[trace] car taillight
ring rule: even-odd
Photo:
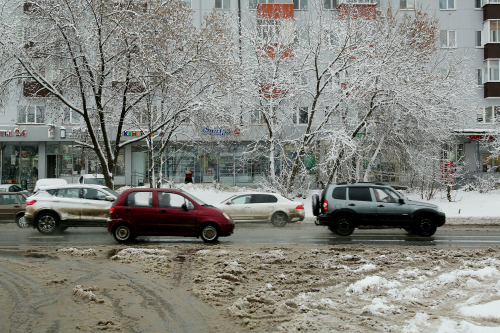
[[[323,203],[323,210],[326,211],[328,210],[328,201],[325,199]]]
[[[298,209],[304,209],[304,205],[299,205],[295,208]]]
[[[113,213],[115,209],[114,207],[111,207],[109,211],[111,212],[109,213]]]
[[[37,200],[26,200],[26,205],[32,205],[37,202],[35,201]]]

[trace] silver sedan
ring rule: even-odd
[[[240,193],[227,199],[215,206],[231,216],[234,221],[238,222],[269,222],[278,227],[282,227],[291,222],[303,221],[305,217],[304,203],[292,201],[278,194],[270,193]]]

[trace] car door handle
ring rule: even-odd
[[[130,208],[126,208],[125,211],[129,212],[132,211]]]
[[[347,206],[354,206],[356,205],[352,203]]]
[[[16,208],[20,208],[20,206],[19,205],[15,205],[12,207]]]
[[[386,207],[383,205],[379,205],[376,207]]]
[[[160,213],[166,213],[166,210],[160,210]]]

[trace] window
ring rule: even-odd
[[[346,200],[346,187],[338,187],[334,189],[332,193],[332,198],[338,200]]]
[[[149,192],[133,192],[128,195],[126,200],[125,201],[125,206],[138,207],[151,207],[153,206],[152,199],[152,192],[147,191]]]
[[[486,106],[479,111],[477,115],[477,123],[489,124],[493,123],[496,119],[500,119],[500,106]]]
[[[260,194],[257,194],[253,195],[253,203],[275,203],[278,201],[276,197],[272,195]]]
[[[194,209],[194,205],[188,200],[184,197],[178,194],[172,193],[162,192],[158,192],[158,199],[159,207],[162,208],[174,208],[181,209],[185,203],[187,209]]]
[[[455,0],[440,0],[439,2],[439,6],[441,10],[448,10],[455,9]]]
[[[64,110],[63,121],[64,124],[79,124],[80,122],[80,114],[74,111],[69,108],[65,108]]]
[[[14,205],[18,204],[18,201],[16,195],[12,194],[4,194],[0,195],[0,205]]]
[[[296,113],[294,113],[293,118],[293,123],[296,124],[307,124],[308,122],[308,107],[299,107]]]
[[[256,110],[251,113],[251,123],[254,124],[262,124],[265,122],[264,117],[264,116],[261,111]]]
[[[222,9],[227,10],[225,9],[230,9],[230,0],[215,0],[215,8],[218,9]]]
[[[191,0],[184,0],[188,8],[191,8]]]
[[[293,44],[295,36],[294,33],[294,21],[290,19],[258,19],[257,22],[258,35],[262,42],[266,44],[271,43],[275,44],[288,45]]]
[[[57,197],[70,198],[79,198],[79,188],[68,188],[66,189],[59,189],[57,192]]]
[[[457,46],[456,39],[456,30],[440,30],[441,43],[441,47],[444,48],[454,48]]]
[[[476,69],[476,81],[477,85],[483,85],[482,69]]]
[[[369,188],[359,187],[349,187],[349,200],[354,201],[367,201],[371,202],[372,200],[371,194]]]
[[[18,106],[18,123],[36,123],[43,124],[45,121],[45,107],[43,106]]]
[[[95,189],[85,188],[83,190],[83,195],[84,199],[97,200],[106,200],[106,196],[108,196],[103,192]]]
[[[337,0],[324,0],[324,9],[329,10],[333,9],[337,9]]]
[[[240,196],[235,198],[231,200],[231,204],[250,204],[251,202],[251,195],[243,195],[245,196]]]
[[[378,202],[393,203],[397,203],[399,202],[399,198],[396,194],[396,193],[387,189],[378,188],[374,188],[373,190],[375,194],[376,201]]]
[[[475,33],[475,46],[477,47],[481,47],[482,45],[482,31],[480,30],[476,30]]]
[[[249,0],[249,9],[257,9],[258,5],[259,4],[274,3],[274,0]]]
[[[484,78],[484,82],[494,81],[498,81],[500,80],[499,65],[499,60],[487,60],[486,63],[486,71],[485,76],[488,75],[488,76]]]
[[[490,35],[489,42],[500,42],[499,32],[500,28],[500,21],[498,20],[490,20]]]
[[[415,0],[400,0],[400,9],[414,9],[415,7]]]
[[[481,0],[475,0],[475,7],[476,9],[480,9],[481,7]]]
[[[307,1],[309,0],[293,0],[294,6],[294,10],[307,10],[308,3]]]

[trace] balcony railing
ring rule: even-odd
[[[500,4],[500,0],[482,0],[482,6],[484,6],[488,4]]]
[[[366,4],[375,5],[377,4],[377,0],[337,0],[338,5],[347,4],[353,5],[362,4]]]

